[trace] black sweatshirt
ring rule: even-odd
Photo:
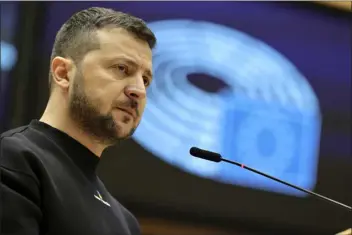
[[[111,196],[95,173],[99,158],[77,141],[66,134],[44,123],[34,120],[29,125],[17,128],[1,134],[0,144],[0,235],[23,235],[125,235],[140,235],[138,222],[132,214]]]

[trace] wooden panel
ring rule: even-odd
[[[227,231],[224,229],[218,228],[202,225],[197,225],[187,224],[180,222],[173,221],[160,219],[148,218],[138,218],[142,231],[142,235],[183,235],[181,234],[190,235],[235,235],[240,234],[245,235],[245,234],[232,231]]]
[[[326,5],[332,7],[337,8],[342,10],[351,11],[352,5],[352,1],[313,1],[316,3]]]

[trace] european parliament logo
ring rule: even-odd
[[[302,196],[299,192],[248,171],[225,164],[219,164],[190,157],[188,150],[193,146],[221,153],[223,157],[234,160],[304,188],[313,189],[316,181],[316,173],[320,136],[321,118],[318,100],[306,79],[295,67],[292,63],[277,51],[263,42],[237,30],[213,23],[188,20],[167,20],[149,23],[149,27],[154,31],[158,40],[153,56],[154,81],[148,91],[148,100],[143,119],[133,138],[146,149],[165,161],[190,173],[224,183],[281,193]],[[189,79],[189,74],[204,74],[221,79],[228,87],[217,92],[210,93],[193,84]],[[204,80],[203,85],[211,86],[208,80]]]

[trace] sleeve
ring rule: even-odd
[[[31,170],[30,165],[26,162],[24,154],[20,149],[20,145],[10,138],[2,138],[0,141],[0,234],[5,235],[39,235],[40,233],[39,225],[42,217],[40,206],[40,190],[38,181]]]

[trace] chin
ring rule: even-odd
[[[117,136],[116,139],[119,140],[126,140],[132,137],[127,133],[123,133],[119,132],[116,136]]]
[[[121,124],[123,125],[118,125],[117,128],[116,132],[116,136],[121,139],[126,139],[131,137],[135,129],[130,125],[126,124]]]

